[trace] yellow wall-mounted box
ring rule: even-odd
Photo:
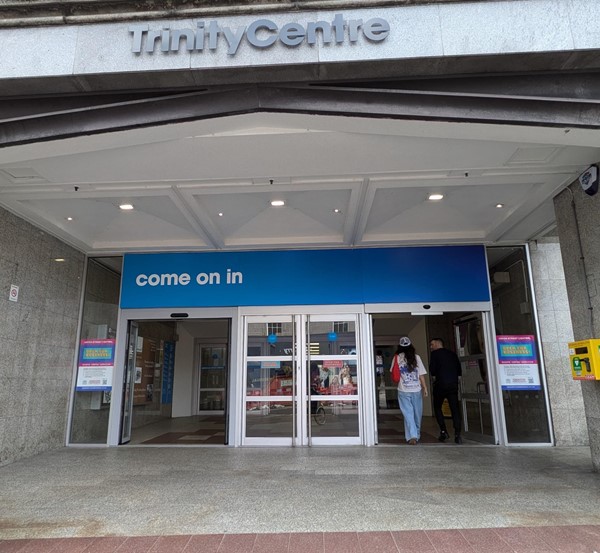
[[[569,353],[572,376],[574,380],[600,380],[600,339],[590,339],[569,343]]]

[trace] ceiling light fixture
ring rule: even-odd
[[[73,221],[73,217],[66,217],[65,219],[68,221]]]
[[[438,201],[443,199],[444,197],[444,195],[443,194],[435,193],[429,195],[428,200],[433,201]]]
[[[218,215],[219,217],[223,217],[224,213],[223,215],[223,212],[219,212]]]
[[[341,213],[341,210],[336,208],[336,209],[333,210],[333,212],[337,214]]]
[[[55,258],[54,261],[57,262],[65,262],[65,259],[63,258]]]
[[[135,207],[131,204],[122,204],[118,206],[121,210],[126,211],[133,210],[134,208]]]
[[[495,207],[500,209],[501,208],[505,207],[503,206],[505,205],[501,203],[497,203]]]
[[[271,206],[276,207],[280,207],[285,205],[285,202],[282,200],[275,200],[271,201]]]

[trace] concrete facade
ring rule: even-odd
[[[348,77],[348,64],[352,64],[351,74],[365,78],[383,78],[425,75],[464,74],[521,70],[598,69],[597,57],[589,54],[600,49],[600,38],[594,33],[578,32],[600,20],[600,6],[592,0],[503,0],[484,2],[450,2],[383,6],[368,2],[335,3],[335,9],[317,10],[311,2],[311,11],[299,12],[302,6],[296,3],[291,13],[287,4],[262,5],[249,16],[246,3],[220,13],[179,10],[161,14],[163,19],[155,20],[142,11],[116,22],[102,23],[95,17],[87,17],[85,26],[80,19],[60,18],[37,34],[13,21],[12,27],[0,27],[3,55],[0,65],[1,95],[48,93],[75,93],[114,90],[160,88],[192,88],[209,84],[228,84],[239,82],[323,81]],[[357,49],[347,43],[286,46],[278,40],[270,47],[256,48],[244,39],[235,55],[229,55],[225,38],[219,33],[216,49],[190,52],[182,48],[177,52],[133,53],[130,25],[142,23],[152,29],[193,29],[206,18],[218,18],[218,26],[241,30],[260,18],[269,18],[280,28],[292,19],[305,24],[310,21],[331,21],[337,13],[349,10],[353,19],[384,18],[390,25],[389,37],[379,42],[359,37]],[[43,18],[38,24],[51,23]]]
[[[0,209],[0,381],[0,465],[47,450],[59,448],[64,445],[69,398],[71,389],[84,261],[84,255],[7,211]],[[8,301],[11,284],[19,286],[18,302]]]
[[[600,281],[600,241],[596,227],[600,210],[600,196],[591,197],[585,194],[577,182],[555,197],[555,208],[562,255],[564,263],[574,340],[583,340],[597,337],[600,330],[600,297],[597,292]],[[581,383],[593,462],[596,471],[600,471],[600,381],[587,381]]]

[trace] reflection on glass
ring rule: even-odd
[[[248,339],[247,354],[250,356],[293,356],[293,350],[292,342],[293,332],[293,323],[289,320],[276,323],[248,323]]]
[[[291,362],[287,361],[250,361],[247,365],[247,395],[268,396],[291,396],[293,392],[293,374]]]
[[[356,401],[326,401],[311,399],[311,417],[310,421],[311,427],[311,435],[313,438],[324,437],[355,437],[359,436],[358,405]]]
[[[287,438],[292,436],[293,422],[292,402],[283,403],[275,402],[256,402],[248,401],[246,404],[246,437],[260,437]]]
[[[311,393],[322,395],[354,395],[358,394],[357,362],[353,360],[346,360],[326,359],[328,360],[311,361],[310,368],[310,373]]]
[[[326,355],[357,355],[355,321],[333,322],[335,321],[315,322],[310,321],[310,340],[309,347],[311,356]]]

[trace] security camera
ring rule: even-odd
[[[599,183],[599,169],[597,165],[592,165],[583,173],[579,177],[579,182],[582,188],[585,193],[591,196],[595,195],[598,191]]]

